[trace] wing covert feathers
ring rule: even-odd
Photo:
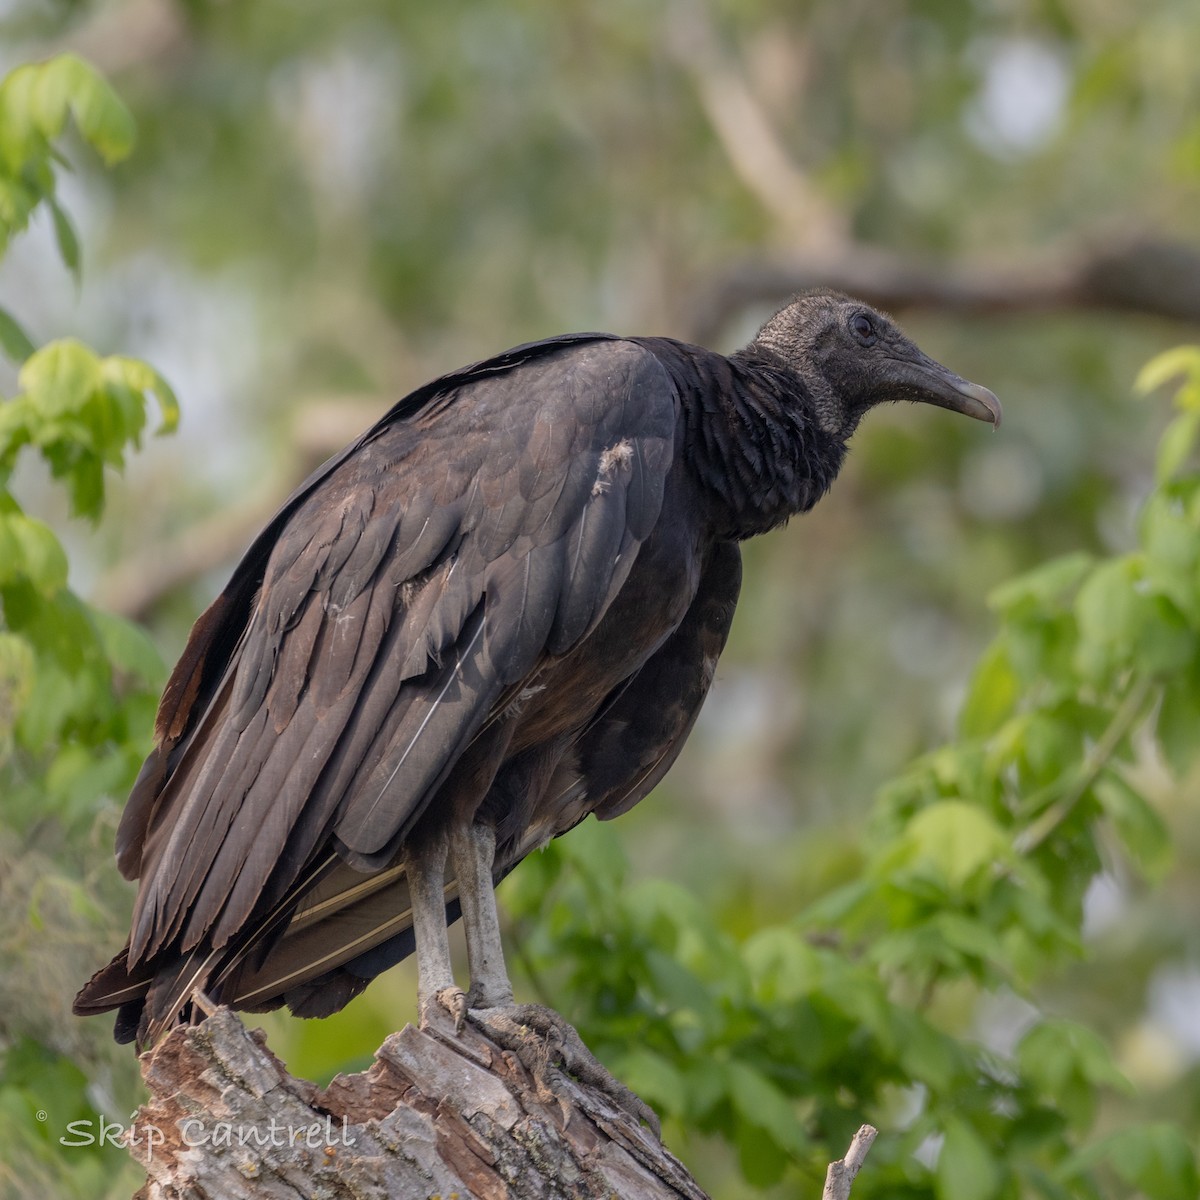
[[[296,493],[253,545],[224,592],[199,619],[163,696],[156,729],[157,742],[134,788],[118,831],[118,862],[126,876],[141,878],[128,948],[85,987],[76,1004],[82,1011],[114,1006],[148,990],[147,1009],[157,1017],[187,1000],[180,987],[240,970],[259,928],[280,928],[278,914],[296,908],[296,882],[330,851],[359,871],[383,870],[474,737],[542,663],[569,652],[598,625],[658,521],[675,442],[676,398],[670,379],[651,353],[626,341],[568,339],[480,365],[413,395]],[[349,905],[342,933],[350,943],[398,897],[384,888]],[[293,928],[280,943],[302,960],[305,934]]]

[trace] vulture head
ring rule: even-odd
[[[967,381],[923,353],[888,317],[849,297],[832,291],[818,290],[798,295],[769,319],[756,336],[750,348],[765,351],[782,360],[800,375],[812,399],[813,410],[822,430],[842,440],[848,438],[868,409],[883,402],[908,401],[937,405],[1000,426],[1001,408],[997,398],[989,389]]]

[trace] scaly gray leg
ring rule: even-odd
[[[408,853],[405,864],[412,906],[415,947],[418,970],[418,1003],[420,1024],[423,1029],[430,1019],[432,1006],[440,1005],[454,1017],[456,1027],[460,1030],[467,1008],[465,993],[454,984],[446,919],[445,878],[447,839],[445,834],[439,833]]]
[[[449,847],[457,882],[468,955],[471,982],[468,998],[469,1007],[490,1008],[513,1004],[513,990],[506,971],[493,883],[493,868],[495,852],[495,831],[491,825],[473,823],[467,827],[455,826],[450,833]],[[461,1030],[461,1020],[455,1026]]]
[[[535,1078],[544,1096],[554,1096],[554,1069],[561,1068],[585,1084],[606,1094],[632,1117],[649,1125],[657,1137],[660,1131],[658,1117],[640,1098],[618,1080],[592,1055],[572,1026],[555,1011],[539,1005],[516,1005],[504,961],[493,884],[495,833],[490,825],[473,824],[468,827],[454,827],[449,836],[449,847],[459,891],[471,976],[468,998],[470,1020],[502,1047],[514,1053]],[[462,1020],[456,1018],[456,1031],[461,1032]]]

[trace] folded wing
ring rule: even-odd
[[[301,884],[343,862],[367,872],[387,865],[471,740],[548,659],[570,650],[602,617],[659,516],[674,444],[676,398],[668,376],[650,352],[621,340],[597,339],[530,347],[519,357],[473,369],[401,405],[292,499],[197,626],[163,698],[158,742],[130,799],[117,841],[121,869],[141,880],[128,950],[81,992],[76,1007],[95,1012],[149,987],[159,965],[175,977],[181,955],[212,964],[272,929]]]

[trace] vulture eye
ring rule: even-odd
[[[861,312],[853,315],[849,322],[850,328],[855,337],[864,345],[872,345],[876,340],[876,332],[873,324],[867,316]]]

